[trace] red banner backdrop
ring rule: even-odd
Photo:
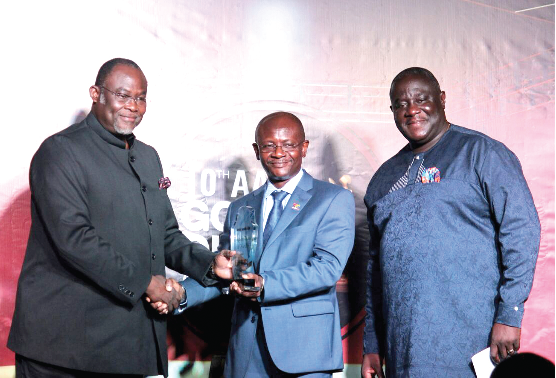
[[[3,108],[3,136],[0,141],[1,170],[0,189],[0,365],[14,365],[13,355],[5,346],[13,312],[17,279],[21,268],[30,224],[27,165],[42,139],[70,124],[89,107],[88,91],[102,62],[118,55],[135,60],[143,69],[149,81],[149,109],[136,135],[159,150],[165,170],[174,182],[169,194],[183,231],[190,237],[214,249],[229,202],[255,189],[265,178],[251,150],[255,125],[261,117],[275,110],[294,111],[304,122],[311,145],[304,166],[312,175],[351,189],[356,199],[357,247],[338,286],[346,363],[360,364],[365,282],[364,275],[368,239],[362,200],[367,184],[375,170],[406,143],[395,127],[389,110],[388,89],[394,74],[409,66],[427,67],[436,75],[447,94],[447,116],[451,122],[480,131],[506,144],[520,159],[542,223],[542,237],[533,290],[526,306],[522,332],[522,351],[532,351],[554,361],[554,8],[535,1],[416,0],[410,4],[404,0],[326,2],[315,0],[243,1],[125,1],[3,3],[0,7],[0,32],[9,38],[3,46],[3,89],[0,98]],[[207,359],[225,347],[225,341],[206,331],[207,319],[225,319],[229,303],[210,304],[171,320],[171,358]]]

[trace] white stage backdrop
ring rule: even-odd
[[[316,177],[351,189],[357,201],[357,244],[342,280],[338,283],[346,363],[360,364],[367,234],[363,198],[368,182],[378,166],[406,144],[394,125],[389,109],[388,88],[395,74],[409,66],[425,66],[436,75],[447,94],[447,116],[451,122],[480,131],[505,143],[520,158],[542,222],[542,241],[534,287],[526,308],[522,337],[522,350],[536,352],[554,361],[554,7],[541,0],[414,0],[367,1],[279,0],[98,1],[4,1],[0,6],[2,88],[0,92],[2,111],[0,206],[0,365],[13,365],[13,354],[4,347],[13,311],[16,284],[22,262],[30,223],[28,176],[29,161],[43,139],[86,115],[91,103],[88,92],[102,63],[114,57],[131,58],[141,66],[149,81],[149,108],[135,135],[158,150],[165,170],[174,185],[168,191],[184,234],[215,249],[228,203],[262,185],[265,176],[251,149],[256,124],[264,115],[277,110],[295,112],[305,124],[310,145],[304,167]],[[177,346],[171,357],[210,358],[208,353],[218,353],[202,320],[225,315],[224,304],[205,308],[205,313],[177,318],[172,329],[184,327],[185,339],[171,335]]]

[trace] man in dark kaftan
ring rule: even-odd
[[[473,355],[490,346],[491,357],[496,363],[519,350],[521,322],[527,297],[531,288],[540,239],[540,225],[533,201],[517,157],[501,143],[478,132],[454,125],[447,121],[444,111],[446,96],[431,72],[421,68],[409,68],[397,75],[390,89],[391,107],[397,128],[410,143],[381,166],[371,180],[365,197],[370,231],[370,261],[368,266],[367,313],[364,341],[363,377],[384,376],[381,367],[384,357],[387,377],[474,377],[471,361]]]

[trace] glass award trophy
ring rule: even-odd
[[[254,263],[258,240],[258,226],[255,217],[255,210],[249,206],[242,206],[238,210],[234,224],[231,229],[230,237],[231,245],[231,249],[237,252],[232,258],[233,268],[232,266],[233,280],[243,284],[245,291],[257,291],[261,289],[255,286],[255,279],[243,279],[241,274],[248,273],[254,273],[253,263]]]

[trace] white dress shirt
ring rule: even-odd
[[[267,185],[264,196],[263,205],[263,231],[266,225],[269,215],[274,203],[274,199],[272,195],[271,195],[274,191],[279,190],[284,191],[288,193],[282,202],[282,209],[285,207],[291,196],[291,195],[297,186],[303,175],[303,169],[302,169],[293,177],[280,189],[276,188],[271,182],[267,180]]]

